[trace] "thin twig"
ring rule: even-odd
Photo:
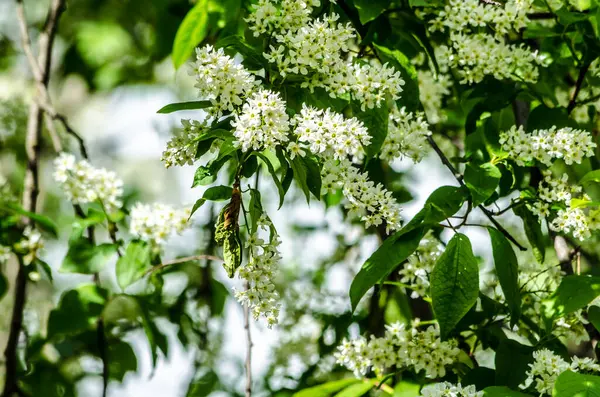
[[[252,391],[252,369],[251,364],[252,346],[252,342],[250,324],[250,308],[248,302],[244,306],[244,326],[246,337],[247,346],[246,353],[245,369],[246,373],[246,380],[245,397],[251,397]],[[250,284],[246,283],[246,290],[249,290],[249,285]]]
[[[456,169],[445,155],[431,136],[427,136],[428,141],[442,162],[452,173],[462,187],[467,188],[463,180],[463,177]],[[486,216],[498,230],[522,251],[528,250],[518,242],[494,217],[490,211],[486,209],[483,205],[479,205],[478,207]]]
[[[86,159],[89,158],[87,149],[85,143],[83,139],[69,123],[64,115],[58,113],[49,100],[47,92],[43,96],[45,100],[38,99],[38,104],[46,113],[52,119],[60,122],[67,133],[75,138],[77,141],[81,155]]]
[[[567,111],[569,115],[576,106],[577,98],[581,90],[586,74],[589,69],[591,64],[590,62],[586,62],[581,68],[579,72],[578,78],[575,85],[575,90],[571,99],[567,107]]]
[[[173,265],[176,264],[206,259],[207,260],[218,261],[223,262],[223,259],[213,255],[194,255],[196,256],[191,256],[179,258],[172,260],[164,262],[149,269],[144,273],[144,276],[154,272]]]

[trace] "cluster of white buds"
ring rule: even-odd
[[[210,100],[213,106],[208,110],[217,117],[221,117],[224,111],[234,111],[236,107],[241,106],[245,97],[249,95],[255,88],[258,83],[253,75],[249,72],[240,64],[235,62],[233,58],[225,54],[222,48],[215,50],[212,46],[208,45],[204,47],[196,49],[196,61],[193,65],[193,69],[190,73],[197,76],[197,82],[195,86],[199,89],[199,96],[204,99]]]
[[[412,291],[411,296],[413,299],[427,295],[430,284],[429,277],[437,260],[443,251],[443,248],[438,240],[429,232],[421,241],[414,255],[409,256],[408,261],[398,273],[401,277],[400,282],[407,285]]]
[[[535,382],[535,390],[542,395],[551,395],[553,390],[555,381],[562,372],[569,370],[575,372],[600,372],[600,366],[593,360],[589,358],[584,358],[572,357],[570,364],[562,358],[546,348],[533,352],[534,362],[529,365],[530,369],[527,372],[527,378],[521,386],[524,389],[528,388]]]
[[[176,165],[180,166],[193,164],[197,152],[198,138],[207,131],[208,127],[206,123],[194,120],[190,120],[182,119],[181,121],[183,128],[178,135],[174,136],[167,144],[167,147],[163,153],[161,159],[165,164],[166,168]]]
[[[322,194],[333,193],[338,189],[342,188],[344,196],[348,201],[346,205],[349,219],[355,217],[365,221],[365,227],[378,226],[385,222],[387,233],[401,228],[401,210],[391,192],[386,190],[381,183],[376,184],[368,179],[367,174],[361,172],[348,159],[337,160],[329,158],[325,160],[322,170]]]
[[[314,7],[320,6],[320,0],[259,0],[258,3],[252,6],[252,13],[245,19],[249,24],[250,29],[256,37],[265,34],[269,34],[283,30],[290,30],[294,31],[305,25],[310,21],[310,17]]]
[[[375,63],[370,64],[348,64],[348,70],[354,75],[349,90],[355,100],[360,101],[363,112],[367,108],[372,109],[375,107],[380,107],[388,98],[394,101],[401,98],[400,94],[403,90],[402,87],[406,83],[401,77],[399,72],[386,63],[382,65]],[[344,94],[343,89],[337,94]],[[325,90],[331,91],[326,85]],[[335,90],[335,85],[330,86]]]
[[[53,175],[56,182],[58,182],[70,201],[74,204],[85,204],[93,202],[100,202],[108,211],[116,209],[122,206],[121,197],[123,193],[123,183],[114,172],[101,168],[94,168],[85,160],[77,162],[73,154],[62,153],[54,162],[55,169]]]
[[[554,178],[550,170],[543,171],[544,178],[538,188],[538,196],[539,200],[529,205],[530,210],[541,220],[552,215],[555,215],[549,226],[552,230],[562,232],[568,234],[572,233],[574,237],[583,240],[591,236],[591,231],[600,229],[600,209],[587,209],[574,205],[573,200],[574,196],[581,194],[582,190],[581,186],[568,184],[568,175],[564,173],[560,179]],[[591,201],[590,197],[583,193],[583,201]],[[554,209],[555,205],[559,205],[563,207],[554,214]]]
[[[364,152],[363,147],[370,143],[371,137],[361,121],[355,118],[344,118],[344,116],[329,109],[323,110],[317,109],[303,104],[301,112],[294,117],[292,121],[295,126],[294,133],[300,142],[304,143],[312,153],[325,158],[334,158],[340,160],[348,158],[350,156],[360,159]]]
[[[522,166],[534,160],[536,160],[549,167],[554,159],[563,159],[566,164],[580,163],[586,157],[593,157],[596,146],[590,133],[586,131],[565,127],[559,129],[555,126],[549,129],[534,130],[531,134],[527,134],[521,125],[517,129],[515,125],[511,129],[500,134],[500,141],[502,147],[517,164]]]
[[[414,163],[421,161],[427,152],[428,147],[427,138],[431,133],[429,129],[429,125],[425,119],[424,114],[419,112],[415,113],[407,112],[404,107],[399,110],[395,105],[390,111],[388,125],[388,134],[382,146],[381,151],[380,158],[390,162],[397,158],[407,157],[412,159]]]
[[[477,391],[475,386],[473,385],[462,387],[460,383],[456,384],[457,385],[447,382],[444,382],[426,386],[422,389],[421,394],[422,397],[484,397],[484,391]]]
[[[239,268],[238,276],[247,283],[247,289],[242,291],[235,291],[235,296],[241,303],[249,306],[255,320],[262,316],[266,319],[269,328],[277,324],[281,306],[279,294],[276,290],[273,282],[277,265],[281,258],[279,250],[280,239],[270,219],[264,213],[257,221],[257,229],[248,239],[245,245],[249,252],[250,257],[247,263]],[[266,232],[269,237],[265,241],[259,236]]]
[[[539,75],[538,66],[543,64],[544,60],[536,53],[531,51],[523,45],[518,46],[504,43],[489,35],[481,33],[476,34],[456,33],[450,33],[450,46],[443,45],[439,47],[440,58],[441,62],[446,62],[447,66],[455,70],[462,84],[471,84],[481,82],[485,76],[492,76],[499,80],[510,79],[533,83],[537,81]]]
[[[381,375],[389,368],[393,366],[397,368],[411,369],[417,372],[424,371],[426,377],[431,378],[445,377],[446,373],[446,367],[455,363],[460,351],[455,340],[443,341],[439,338],[439,330],[434,327],[429,327],[424,332],[412,327],[407,329],[404,324],[397,323],[390,325],[386,325],[386,331],[383,337],[373,337],[369,339],[362,337],[352,340],[344,340],[335,355],[337,362],[355,373],[356,377],[363,377],[372,369],[377,375]]]
[[[169,236],[175,233],[182,233],[190,224],[188,220],[192,211],[188,208],[182,209],[175,209],[172,207],[161,203],[147,204],[137,203],[132,208],[130,214],[130,232],[143,240],[151,243],[157,245],[164,243]]]
[[[23,260],[26,265],[32,263],[37,256],[38,252],[44,247],[44,241],[40,232],[31,226],[28,226],[24,229],[22,237],[14,246],[15,250],[23,257]]]
[[[526,26],[529,21],[527,17],[527,13],[531,8],[531,1],[509,0],[502,4],[495,2],[492,4],[476,0],[450,0],[443,11],[439,12],[436,18],[430,21],[430,31],[443,31],[448,30],[454,32],[462,32],[481,27],[490,26],[493,30],[496,37],[500,38],[512,31],[518,31]]]
[[[278,145],[288,141],[287,134],[289,130],[289,117],[286,112],[286,104],[281,98],[279,94],[265,89],[261,89],[253,94],[243,106],[242,111],[238,114],[234,114],[234,119],[231,123],[234,128],[234,135],[239,142],[243,151],[254,150],[273,149]]]

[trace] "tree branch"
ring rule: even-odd
[[[567,111],[569,115],[576,106],[576,101],[582,87],[586,74],[589,69],[591,64],[590,62],[586,62],[581,68],[579,72],[578,78],[575,85],[575,90],[571,99],[567,107]]]
[[[438,155],[443,164],[451,171],[461,186],[466,188],[466,185],[464,184],[463,177],[456,169],[445,155],[431,136],[427,136],[428,141],[434,150]],[[477,206],[486,216],[498,230],[522,251],[528,250],[523,246],[494,218],[493,214],[482,205]]]

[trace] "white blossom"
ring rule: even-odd
[[[190,226],[189,219],[191,212],[190,208],[177,209],[161,203],[147,204],[138,203],[133,206],[130,215],[130,232],[143,240],[151,243],[157,245],[164,243],[169,236],[175,233],[181,233]]]
[[[424,120],[424,114],[407,112],[405,108],[398,109],[395,105],[390,112],[388,124],[388,133],[381,149],[380,158],[390,162],[397,158],[408,157],[416,163],[422,160],[428,149],[427,137],[431,135],[429,128],[429,124]]]
[[[429,277],[437,260],[443,251],[441,245],[430,232],[421,241],[414,255],[409,256],[408,260],[398,272],[401,277],[400,282],[409,286],[412,291],[411,296],[413,299],[421,296],[426,296],[429,288]]]
[[[196,49],[196,60],[193,66],[192,74],[196,75],[197,81],[196,86],[199,90],[199,97],[210,100],[213,106],[208,110],[214,115],[220,118],[224,111],[232,111],[243,104],[243,100],[253,91],[258,83],[253,75],[249,72],[240,64],[235,62],[233,58],[225,54],[222,48],[215,50],[212,46],[208,45],[204,47]]]
[[[249,306],[255,320],[258,320],[262,315],[266,320],[269,328],[277,324],[281,306],[279,294],[276,290],[273,282],[277,265],[281,258],[279,250],[280,239],[270,219],[264,213],[257,221],[258,228],[248,239],[245,244],[248,249],[250,258],[247,263],[239,268],[238,276],[245,281],[248,288],[240,291],[235,291],[235,296],[241,303]],[[265,241],[260,237],[260,233],[267,233],[270,237]]]
[[[274,149],[276,146],[288,141],[289,121],[289,117],[286,112],[286,104],[281,98],[279,94],[265,89],[262,89],[252,95],[244,105],[241,112],[234,115],[234,121],[231,123],[234,128],[234,136],[240,143],[243,151],[253,150]]]
[[[27,226],[24,230],[21,238],[14,246],[15,250],[21,255],[23,255],[23,260],[25,264],[31,264],[36,257],[38,253],[44,246],[44,241],[40,232],[31,226]]]
[[[11,254],[11,250],[10,247],[5,247],[7,246],[0,245],[0,265],[3,264],[7,263],[7,262],[10,258]]]
[[[114,172],[101,168],[94,168],[85,160],[77,162],[75,158],[72,154],[62,153],[54,162],[55,169],[53,176],[73,204],[85,204],[95,202],[100,202],[108,211],[113,210],[122,206],[121,197],[123,193],[123,183]]]
[[[193,164],[197,151],[198,140],[202,134],[206,132],[208,128],[205,122],[201,122],[194,120],[190,120],[182,119],[181,121],[183,128],[181,132],[170,140],[167,144],[167,148],[163,153],[161,159],[165,164],[166,168],[176,165],[180,166]]]
[[[404,324],[396,323],[391,325],[386,325],[386,331],[384,337],[376,337],[372,335],[369,339],[362,337],[352,340],[344,340],[335,355],[337,362],[355,373],[356,377],[362,377],[372,369],[379,375],[383,374],[386,369],[394,366],[398,369],[411,369],[418,373],[424,371],[426,377],[431,378],[445,377],[446,373],[446,367],[452,365],[457,359],[460,351],[455,340],[441,341],[438,328],[430,327],[423,331],[419,331],[415,328],[406,328]]]
[[[447,382],[443,382],[441,383],[437,383],[432,385],[428,385],[423,388],[421,394],[422,397],[484,397],[484,391],[477,391],[474,385],[471,385],[463,387],[460,383],[456,384],[457,385]]]

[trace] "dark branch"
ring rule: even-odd
[[[569,115],[576,106],[577,98],[581,90],[586,74],[589,69],[591,64],[587,61],[581,68],[579,72],[578,78],[575,85],[575,90],[571,99],[567,107],[567,111]]]

